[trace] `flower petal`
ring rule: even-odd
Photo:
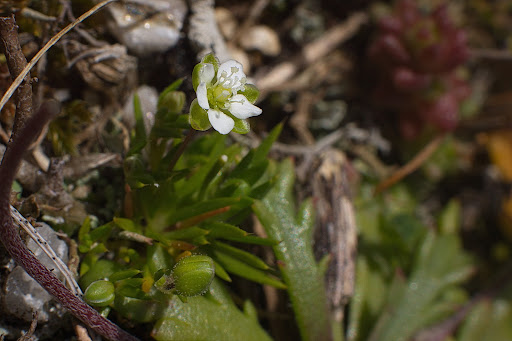
[[[262,109],[250,103],[244,95],[238,94],[231,97],[229,101],[229,110],[231,114],[240,119],[246,119],[246,118],[260,115],[262,113]]]
[[[209,63],[205,63],[201,69],[199,71],[199,76],[200,82],[210,83],[213,79],[215,75],[215,71],[213,65]]]
[[[230,117],[219,110],[211,109],[209,110],[208,111],[208,117],[210,122],[215,130],[217,130],[219,133],[224,135],[227,134],[233,129],[234,125],[234,120]]]
[[[242,64],[234,60],[228,60],[220,65],[217,74],[217,79],[222,83],[229,79],[229,84],[224,84],[231,89],[235,92],[242,88],[246,81],[246,76],[244,72],[243,73],[243,68]]]
[[[209,103],[208,102],[206,82],[201,82],[198,86],[196,92],[198,103],[202,108],[206,110],[210,109]]]

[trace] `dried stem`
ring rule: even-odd
[[[17,88],[18,88],[28,74],[32,68],[50,48],[54,45],[67,33],[80,23],[90,16],[98,11],[103,7],[109,4],[119,0],[106,0],[99,3],[95,6],[82,15],[63,29],[48,41],[42,49],[37,53],[16,78],[3,96],[0,101],[0,112],[4,106]]]
[[[445,134],[440,134],[427,144],[414,158],[401,168],[399,169],[388,178],[379,183],[375,189],[374,193],[378,194],[385,190],[416,170],[435,152],[440,145],[443,140],[444,140]]]
[[[2,51],[6,57],[6,59],[10,74],[13,80],[23,71],[27,64],[26,60],[18,40],[18,27],[15,22],[14,15],[10,17],[0,17],[0,36]],[[13,133],[20,129],[32,112],[32,89],[30,81],[30,77],[27,73],[22,79],[22,82],[18,88],[16,94],[16,114],[13,129]]]

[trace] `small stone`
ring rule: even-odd
[[[133,53],[139,56],[147,56],[151,54],[164,52],[176,45],[180,37],[184,19],[187,12],[187,7],[184,1],[180,0],[149,0],[139,3],[129,3],[127,4],[115,3],[107,7],[113,19],[108,22],[110,31]]]
[[[227,9],[222,7],[215,8],[215,18],[221,32],[224,37],[228,40],[234,37],[238,24],[232,12]]]
[[[158,100],[159,95],[156,89],[147,85],[142,85],[133,92],[128,98],[125,103],[123,110],[123,120],[127,125],[130,130],[135,126],[135,118],[134,109],[133,98],[136,93],[139,98],[141,107],[143,115],[143,119],[145,126],[147,135],[149,133],[154,123],[154,116],[156,112]]]
[[[228,49],[231,54],[233,59],[241,63],[243,67],[244,73],[249,74],[251,70],[251,67],[250,60],[246,52],[238,48],[230,46],[228,46]]]
[[[32,322],[32,311],[38,311],[38,321],[41,323],[48,322],[55,309],[50,303],[53,299],[51,295],[26,273],[24,269],[17,265],[7,277],[5,288],[5,294],[3,301],[5,311],[14,316],[22,319],[28,322]],[[59,258],[65,263],[68,261],[68,246],[63,240],[59,239],[55,231],[48,225],[44,223],[38,223],[37,231],[48,243],[53,249]],[[56,269],[52,272],[60,279],[63,280],[63,275],[55,266],[53,262],[31,238],[26,245],[42,263],[49,269]]]
[[[257,50],[265,55],[270,56],[277,56],[281,51],[281,47],[278,35],[274,30],[267,26],[261,25],[250,28],[249,31],[240,39],[240,43],[242,47],[248,50]]]

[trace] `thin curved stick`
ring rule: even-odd
[[[16,78],[13,82],[0,101],[0,112],[7,102],[12,96],[14,92],[20,85],[25,77],[30,71],[32,68],[49,49],[55,44],[67,33],[80,23],[99,10],[105,6],[113,2],[120,1],[118,0],[106,0],[93,7],[88,11],[82,15],[73,22],[67,26],[48,41],[45,45],[32,59],[26,66],[23,70]]]
[[[410,161],[386,179],[380,182],[376,187],[374,191],[374,196],[380,193],[404,178],[419,168],[437,149],[443,140],[446,134],[440,134],[431,141]]]
[[[41,249],[48,257],[54,264],[58,270],[60,270],[67,282],[70,290],[75,294],[82,295],[82,291],[75,280],[69,269],[55,252],[49,244],[33,226],[30,222],[19,213],[16,208],[11,205],[10,207],[11,211],[11,216],[15,225],[17,225],[24,230]]]

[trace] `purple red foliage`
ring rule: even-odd
[[[422,12],[414,0],[399,0],[391,14],[379,20],[377,35],[369,47],[368,55],[376,74],[376,87],[373,96],[379,104],[398,113],[400,130],[404,138],[415,138],[427,124],[443,131],[452,131],[457,125],[459,118],[458,112],[461,101],[469,96],[470,88],[466,80],[456,74],[456,68],[465,62],[469,55],[466,33],[461,29],[456,27],[444,4],[429,13]]]

